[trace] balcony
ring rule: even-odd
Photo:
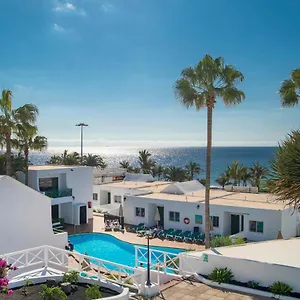
[[[49,191],[45,192],[45,195],[51,198],[57,198],[68,197],[72,196],[72,189],[67,189],[63,190],[57,190]]]

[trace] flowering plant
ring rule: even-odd
[[[0,293],[5,294],[9,296],[14,292],[8,288],[9,280],[7,277],[7,274],[9,270],[17,270],[17,267],[12,267],[12,265],[7,263],[6,260],[0,258]]]

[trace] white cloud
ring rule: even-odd
[[[111,4],[103,4],[101,7],[104,12],[107,13],[111,12],[115,10],[115,7]]]
[[[75,13],[81,15],[86,15],[86,12],[82,9],[78,8],[73,4],[69,2],[61,3],[59,2],[55,8],[54,7],[54,11],[59,12],[71,13]]]
[[[53,29],[58,32],[65,32],[66,31],[65,28],[55,23],[53,25]]]
[[[14,84],[15,89],[22,90],[32,90],[33,88],[31,86],[27,86],[19,84]]]

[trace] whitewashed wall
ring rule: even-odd
[[[288,208],[282,212],[282,229],[281,229],[283,237],[286,238],[295,237],[296,235],[297,224],[299,224],[300,222],[299,214],[298,210],[293,211],[295,210],[292,208]]]
[[[124,203],[124,210],[125,222],[129,224],[136,224],[143,222],[149,226],[155,225],[153,207],[158,206],[164,206],[164,229],[172,228],[186,230],[193,230],[195,226],[199,227],[200,231],[204,232],[204,226],[205,222],[204,215],[204,203],[186,202],[164,200],[133,196],[126,196],[126,200]],[[278,232],[281,228],[282,224],[281,219],[281,211],[277,210],[256,209],[252,208],[239,207],[216,205],[211,204],[210,207],[211,211],[210,212],[211,216],[219,216],[219,227],[214,229],[213,233],[215,234],[230,235],[231,223],[230,214],[244,214],[244,230],[243,235],[250,240],[255,241],[270,240],[276,238]],[[264,233],[249,232],[249,221],[264,221]],[[173,211],[180,212],[180,222],[174,222],[169,220],[169,211]],[[135,216],[135,207],[140,207],[145,208],[145,218]],[[292,227],[296,228],[296,219],[286,215],[287,221],[284,222],[292,228]],[[195,224],[195,215],[202,215],[203,219],[203,224]],[[190,224],[185,224],[184,220],[186,217],[190,219]]]
[[[1,211],[0,226],[2,229],[1,234],[0,253],[6,253],[39,246],[47,244],[59,248],[64,248],[67,242],[67,233],[65,233],[54,235],[52,230],[51,209],[51,201],[49,198],[17,181],[7,176],[0,177],[0,213]]]
[[[88,203],[89,201],[93,202],[93,169],[90,167],[81,167],[59,168],[59,165],[57,169],[29,170],[29,186],[36,190],[39,190],[39,178],[44,178],[59,177],[59,189],[72,188],[72,195],[76,198],[71,202],[76,203]],[[93,213],[92,208],[87,210],[88,218],[89,219],[93,218]]]
[[[263,286],[269,286],[276,281],[281,281],[286,283],[292,287],[294,291],[300,292],[299,278],[300,278],[300,268],[291,267],[275,264],[271,264],[265,263],[244,259],[235,258],[212,254],[208,254],[208,262],[204,262],[202,256],[196,257],[185,255],[181,256],[181,269],[188,271],[193,271],[203,275],[207,275],[211,273],[215,267],[220,268],[229,268],[233,272],[235,280],[245,282],[252,280],[259,282]]]

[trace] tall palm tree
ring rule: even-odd
[[[13,140],[14,147],[18,149],[24,153],[25,161],[25,184],[28,185],[28,176],[29,154],[29,150],[34,150],[41,151],[47,149],[47,138],[43,136],[37,136],[38,129],[36,125],[35,125],[38,113],[39,113],[38,109],[35,105],[31,104],[26,104],[14,110],[15,127],[15,131],[16,139]]]
[[[206,182],[205,205],[205,233],[208,238],[211,226],[209,205],[210,189],[211,162],[212,142],[212,119],[213,111],[217,98],[222,99],[226,106],[230,106],[241,103],[245,97],[244,93],[235,86],[244,79],[243,74],[234,67],[230,65],[225,65],[224,58],[220,57],[213,59],[210,55],[206,55],[195,67],[190,67],[185,69],[181,72],[182,77],[176,81],[175,88],[175,95],[186,108],[195,107],[197,111],[203,108],[207,108],[207,137],[206,160]],[[205,243],[206,248],[210,248],[210,240],[207,238]]]
[[[188,176],[187,172],[185,169],[178,167],[172,166],[168,166],[170,167],[165,168],[165,177],[167,181],[177,181],[182,182],[187,180]]]
[[[251,177],[251,173],[250,175],[249,168],[246,166],[244,166],[242,165],[239,170],[239,177],[243,185],[244,186],[246,187]]]
[[[11,138],[12,132],[14,128],[13,112],[12,105],[12,91],[10,90],[6,90],[4,89],[1,96],[0,101],[0,112],[2,113],[0,116],[0,131],[1,129],[2,141],[4,135],[6,150],[6,175],[11,175],[12,173],[11,156],[12,158],[11,151]]]
[[[157,175],[156,173],[158,180],[160,180],[164,174],[164,172],[165,168],[162,166],[160,165],[156,167],[156,171]]]
[[[139,151],[139,159],[138,157],[140,167],[143,173],[146,174],[150,174],[151,169],[155,167],[155,163],[151,158],[151,154],[150,152],[146,150],[141,150],[143,151]]]
[[[84,155],[83,160],[83,165],[99,168],[104,169],[108,166],[107,165],[103,158],[101,156],[97,155],[87,154],[89,155]]]
[[[269,172],[268,168],[262,165],[258,162],[255,162],[252,167],[249,168],[250,174],[250,178],[249,180],[252,185],[258,188],[259,191],[263,180],[266,179]]]
[[[29,156],[29,151],[32,150],[39,151],[43,151],[47,149],[48,145],[47,138],[43,136],[35,136],[35,131],[31,133],[27,131],[20,131],[22,132],[17,132],[16,135],[17,139],[14,139],[13,142],[14,147],[18,149],[19,151],[23,151],[25,160],[25,184],[28,185],[28,176]]]
[[[242,174],[244,170],[242,169],[244,168],[243,164],[239,164],[239,162],[237,159],[235,162],[234,160],[230,166],[228,166],[226,171],[227,173],[233,181],[233,185],[237,186],[238,184],[239,186],[242,179]]]
[[[300,69],[294,69],[291,73],[291,78],[283,81],[279,90],[280,95],[281,99],[281,105],[284,107],[291,107],[296,105],[299,103],[300,95]]]
[[[189,162],[185,167],[186,168],[188,173],[189,173],[189,179],[192,180],[194,179],[195,174],[200,174],[201,171],[203,171],[203,169],[201,169],[199,164],[195,162],[191,162],[193,161]]]

